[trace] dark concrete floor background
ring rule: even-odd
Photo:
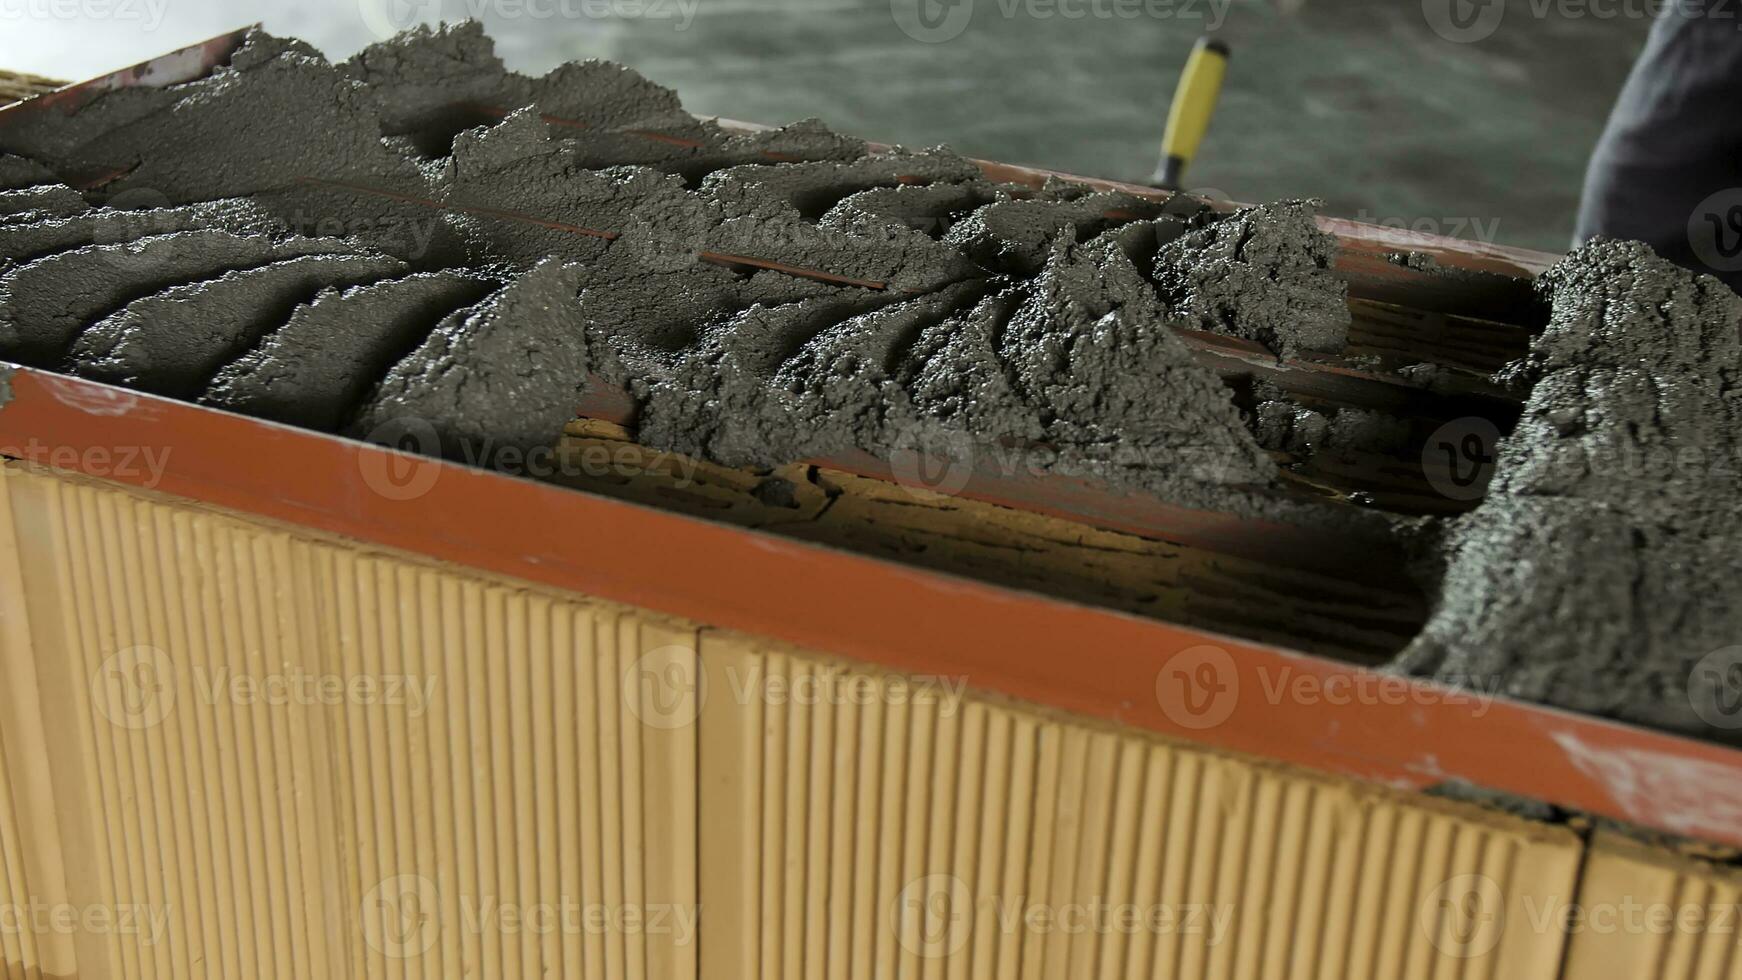
[[[1329,213],[1475,239],[1562,251],[1570,235],[1585,160],[1649,25],[1639,11],[1608,4],[1609,18],[1560,0],[1510,0],[1498,28],[1473,44],[1447,40],[1429,25],[1434,6],[1468,0],[957,0],[789,0],[309,0],[293,5],[253,0],[109,0],[135,4],[137,23],[31,15],[33,0],[0,0],[0,67],[77,76],[108,70],[253,19],[307,39],[337,57],[374,40],[369,25],[481,13],[508,61],[523,71],[541,71],[569,58],[602,57],[621,61],[678,90],[693,111],[777,124],[814,114],[847,133],[916,146],[945,143],[973,155],[1105,177],[1142,178],[1151,169],[1169,95],[1194,38],[1212,26],[1234,46],[1233,67],[1219,114],[1188,184],[1248,201],[1303,195],[1325,198]],[[956,36],[933,44],[908,36],[916,2],[942,14],[971,14]]]

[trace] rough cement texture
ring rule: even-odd
[[[0,222],[73,216],[87,210],[89,206],[82,196],[70,188],[60,184],[47,184],[24,189],[0,191]]]
[[[275,224],[245,201],[216,201],[184,207],[129,210],[101,207],[70,217],[45,219],[26,223],[0,225],[0,275],[18,265],[86,246],[122,244],[148,237],[202,229],[220,229],[260,235],[274,230]]]
[[[362,284],[408,271],[403,261],[379,255],[309,255],[227,273],[215,279],[181,285],[138,300],[86,329],[72,345],[69,368],[80,376],[179,398],[192,398],[202,393],[215,372],[253,346],[261,336],[284,322],[296,308],[324,289]]]
[[[768,465],[855,448],[884,453],[930,439],[941,452],[996,452],[1010,465],[1090,476],[1114,486],[1270,515],[1294,511],[1261,495],[1277,474],[1241,423],[1230,392],[1173,337],[1177,326],[1259,337],[1283,351],[1328,342],[1321,309],[1342,306],[1342,286],[1325,272],[1330,247],[1301,204],[1227,217],[1053,181],[1039,191],[988,184],[973,163],[944,149],[875,154],[811,121],[755,136],[730,135],[685,113],[674,94],[612,64],[567,65],[538,80],[506,72],[477,25],[412,32],[334,67],[303,45],[255,33],[227,69],[139,101],[97,99],[71,133],[27,132],[18,147],[68,174],[137,161],[106,193],[156,196],[168,206],[239,195],[278,223],[272,235],[333,235],[437,269],[482,263],[542,271],[501,294],[518,309],[556,281],[574,283],[571,324],[579,358],[639,399],[641,440],[726,462]],[[302,312],[281,338],[248,307],[246,283],[272,280],[264,254],[230,264],[176,257],[173,275],[96,276],[96,294],[11,329],[51,362],[85,323],[116,313],[80,347],[82,369],[117,380],[185,392],[270,333],[208,396],[248,399],[249,377],[272,378],[273,403],[331,428],[344,408],[315,413],[294,378],[329,392],[339,371],[303,369],[308,346],[289,342],[368,298],[330,298]],[[469,400],[470,427],[435,402],[489,391],[524,392],[524,366],[494,314],[452,315],[432,334],[425,361],[465,354],[463,371],[399,365],[371,405],[416,406],[443,421],[443,451],[485,440],[494,413]],[[34,257],[75,242],[78,231],[55,227],[32,241],[7,295],[36,309],[50,287],[71,289],[88,249]],[[150,381],[145,363],[184,331],[147,328],[209,304],[221,327],[208,360],[183,347],[165,362],[193,366]],[[379,357],[371,331],[413,331],[411,315],[385,326],[378,311],[338,359]],[[568,393],[586,381],[552,369]],[[760,261],[806,271],[798,276],[756,267]],[[513,445],[525,432],[511,426],[496,442]]]
[[[1265,449],[1302,456],[1310,454],[1329,445],[1330,420],[1322,413],[1280,398],[1274,398],[1258,402],[1253,415],[1253,430],[1258,443]]]
[[[1387,413],[1364,409],[1343,408],[1334,412],[1327,435],[1329,446],[1338,449],[1396,455],[1403,454],[1416,446],[1410,421]]]
[[[1313,220],[1316,202],[1290,201],[1250,208],[1226,218],[1206,219],[1208,223],[1163,245],[1155,258],[1154,276],[1171,311],[1203,330],[1252,340],[1287,358],[1304,351],[1337,351],[1345,344],[1351,320],[1346,303],[1347,287],[1330,272],[1336,245],[1333,237],[1318,230]]]
[[[1020,277],[1033,277],[1041,272],[1058,241],[1079,242],[1135,218],[1151,218],[1161,213],[1161,204],[1121,193],[1098,193],[1067,200],[1002,200],[977,209],[950,228],[943,240],[959,249],[984,268]],[[1170,222],[1169,235],[1184,231],[1183,222]]]
[[[1274,467],[1246,429],[1227,389],[1213,373],[1200,366],[1169,325],[1169,319],[1151,286],[1110,233],[1080,246],[1061,240],[1042,274],[1030,284],[1021,305],[1013,311],[998,340],[1000,359],[1025,401],[1037,407],[1047,429],[1046,441],[1060,447],[1066,466],[1085,469],[1112,484],[1173,496],[1181,483],[1265,485],[1275,479]]]
[[[917,449],[950,458],[993,453],[1027,460],[1016,465],[1096,478],[1112,486],[1200,498],[1201,488],[1234,485],[1264,486],[1275,479],[1274,467],[1245,430],[1228,390],[1174,337],[1154,289],[1111,234],[1078,246],[1070,233],[1060,238],[1040,277],[1019,284],[976,278],[916,296],[813,286],[816,295],[752,303],[728,276],[696,277],[632,265],[582,292],[581,306],[603,377],[624,380],[642,401],[637,437],[648,444],[736,465],[771,465],[859,448],[882,452]]]
[[[461,273],[425,273],[345,290],[326,290],[294,313],[254,349],[221,369],[201,399],[208,404],[279,422],[327,431],[340,429],[371,386],[451,312],[480,301],[501,282],[483,276]]]
[[[479,251],[527,267],[552,254],[572,262],[597,262],[611,239],[577,232],[575,228],[614,234],[631,227],[637,209],[683,208],[698,212],[701,206],[676,178],[644,167],[594,171],[576,168],[562,144],[550,139],[534,108],[519,110],[494,128],[466,131],[455,140],[452,157],[441,165],[439,197],[455,205],[541,218],[541,223],[481,213],[473,216]],[[694,219],[680,223],[686,228],[700,223]]]
[[[565,65],[538,79],[507,71],[476,21],[435,28],[420,27],[363,51],[341,67],[380,98],[383,135],[404,140],[418,154],[431,159],[448,156],[455,137],[465,130],[496,122],[506,113],[533,104],[560,122],[551,131],[565,140],[575,163],[590,170],[619,165],[647,166],[680,176],[692,186],[710,172],[737,164],[763,162],[772,154],[783,160],[848,160],[864,155],[864,142],[835,134],[811,119],[767,134],[736,135],[686,113],[672,90],[653,84],[628,68],[597,61]]]
[[[256,30],[228,65],[206,78],[164,90],[174,101],[167,108],[101,132],[62,156],[43,156],[62,170],[105,170],[137,160],[134,169],[104,188],[109,194],[159,194],[166,204],[183,204],[229,197],[247,197],[299,234],[345,234],[409,260],[437,263],[464,258],[464,241],[459,220],[442,212],[373,193],[332,187],[334,183],[420,198],[430,197],[430,181],[417,162],[391,151],[380,139],[379,107],[371,93],[303,44],[284,42]]]
[[[455,116],[455,107],[512,110],[537,103],[546,112],[594,130],[637,128],[678,136],[698,136],[703,132],[700,122],[684,111],[674,91],[651,83],[624,66],[598,61],[565,64],[539,80],[507,71],[478,21],[438,28],[421,27],[367,48],[341,67],[379,97],[384,135],[441,133],[443,125],[466,120]]]
[[[523,274],[476,308],[449,315],[417,348],[392,368],[349,428],[361,438],[381,438],[384,434],[431,429],[443,455],[481,465],[515,468],[520,454],[553,447],[566,423],[574,418],[589,371],[586,340],[577,325],[576,295],[582,272],[552,258]]]
[[[916,291],[980,273],[958,254],[919,232],[889,227],[882,236],[852,235],[805,219],[795,201],[824,211],[849,191],[908,173],[956,174],[967,164],[961,158],[939,153],[898,155],[870,167],[855,162],[733,167],[711,175],[695,193],[679,177],[646,167],[589,170],[576,167],[566,141],[552,139],[534,109],[522,109],[495,127],[464,132],[454,142],[452,157],[440,165],[439,197],[472,212],[481,252],[525,267],[551,254],[573,262],[597,262],[611,239],[577,230],[619,233],[653,266],[692,267],[704,252],[768,260]],[[790,178],[770,175],[788,169],[799,171]]]
[[[824,215],[818,224],[855,234],[888,234],[887,226],[895,225],[924,233],[935,239],[943,238],[955,224],[983,206],[1009,198],[1008,190],[986,181],[972,179],[932,184],[902,184],[891,187],[877,187],[850,194],[842,199]]]
[[[847,161],[750,164],[723,169],[704,180],[700,189],[729,209],[740,213],[759,213],[768,207],[783,204],[809,221],[819,219],[844,198],[874,188],[890,188],[908,184],[933,184],[979,180],[981,171],[970,161],[945,149],[914,152],[899,151]]]
[[[488,465],[504,450],[546,447],[570,416],[590,373],[632,393],[641,442],[733,464],[771,466],[836,452],[919,453],[1002,472],[1056,472],[1197,506],[1376,533],[1384,520],[1323,512],[1275,490],[1277,471],[1243,424],[1231,391],[1175,337],[1176,328],[1219,330],[1273,344],[1280,353],[1331,343],[1323,311],[1342,306],[1342,285],[1326,272],[1330,247],[1301,204],[1218,217],[1194,202],[1157,203],[1053,181],[1040,190],[987,183],[974,163],[943,149],[866,154],[864,145],[809,121],[774,132],[735,136],[683,112],[674,94],[614,65],[578,64],[536,80],[506,73],[477,26],[413,32],[334,67],[304,46],[255,33],[228,69],[139,101],[97,100],[72,133],[28,132],[19,148],[66,174],[137,164],[104,193],[158,204],[174,227],[124,246],[69,225],[42,225],[16,241],[20,265],[0,283],[0,325],[13,307],[12,345],[59,365],[74,334],[92,322],[75,362],[90,374],[303,424],[364,435],[411,420],[434,429],[438,451]],[[244,197],[271,225],[227,243],[183,208],[217,197]],[[313,251],[383,251],[450,278],[414,278],[359,257],[286,262],[317,235],[352,243]],[[319,284],[287,269],[355,264],[359,288],[313,296]],[[513,282],[490,298],[457,297],[455,278],[481,274]],[[55,289],[76,299],[49,311]]]
[[[58,182],[50,169],[37,161],[10,154],[0,154],[0,191],[20,190],[43,184]]]
[[[1551,322],[1526,359],[1503,373],[1532,387],[1519,427],[1500,446],[1497,473],[1481,506],[1449,528],[1444,545],[1439,602],[1429,625],[1397,662],[1400,668],[1458,683],[1494,684],[1515,697],[1685,731],[1717,735],[1695,712],[1688,690],[1691,669],[1703,656],[1736,643],[1742,626],[1742,300],[1715,279],[1679,270],[1638,244],[1598,240],[1544,274],[1539,287],[1552,307]]]
[[[911,395],[899,379],[910,359],[912,346],[923,332],[974,306],[987,292],[987,284],[975,281],[948,287],[933,293],[884,306],[825,326],[775,370],[769,394],[790,417],[814,420],[814,424],[802,430],[808,445],[789,447],[798,450],[793,459],[844,452],[854,449],[905,444],[908,432],[918,435],[919,417]],[[789,443],[797,427],[779,423],[779,414],[769,413],[765,425],[771,438]]]
[[[139,298],[231,271],[302,255],[352,252],[357,249],[349,243],[328,239],[295,239],[284,241],[208,229],[155,236],[119,245],[96,245],[54,255],[17,267],[0,278],[0,357],[44,367],[59,367],[72,341],[82,329]]]
[[[0,133],[0,152],[49,165],[53,162],[77,160],[81,147],[97,137],[167,110],[176,102],[175,90],[136,86],[95,93],[90,101],[75,113],[31,111],[15,112]],[[51,165],[49,169],[62,169]]]
[[[591,168],[630,164],[645,165],[681,176],[688,186],[697,186],[708,174],[734,166],[775,161],[846,161],[858,158],[868,151],[864,141],[833,132],[819,120],[807,119],[776,129],[753,133],[728,132],[709,120],[702,124],[703,138],[700,146],[686,147],[650,139],[638,131],[621,131],[574,140],[576,162]],[[655,146],[651,154],[648,148],[650,142]]]

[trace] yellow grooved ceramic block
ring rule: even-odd
[[[1574,895],[1582,844],[1570,830],[1212,752],[974,693],[958,678],[900,677],[745,637],[9,463],[0,469],[0,674],[7,710],[0,723],[0,898],[110,914],[110,921],[0,935],[4,977],[253,977],[924,978],[1546,978],[1557,975],[1566,936],[1534,925],[1528,910]]]
[[[729,905],[728,921],[703,924],[703,962],[724,977],[810,977],[812,964],[841,962],[848,976],[1210,978],[1554,977],[1563,949],[1558,932],[1534,929],[1526,910],[1572,896],[1580,846],[1572,833],[1462,807],[1282,770],[961,693],[950,678],[897,678],[793,654],[746,638],[705,631],[702,639],[703,909]],[[828,796],[798,777],[797,759],[831,757],[831,793],[883,786],[874,796],[855,795],[855,817],[818,818]],[[814,929],[817,909],[862,937]],[[780,736],[756,755],[757,732]],[[716,960],[714,928],[732,955]]]
[[[1731,980],[1742,975],[1742,868],[1729,868],[1651,848],[1613,834],[1601,834],[1592,842],[1581,881],[1578,904],[1567,928],[1570,935],[1566,975],[1581,980]]]

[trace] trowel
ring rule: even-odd
[[[1231,50],[1224,41],[1206,36],[1196,42],[1174,94],[1163,137],[1160,162],[1150,181],[1153,185],[1169,191],[1180,191],[1184,174],[1197,153],[1214,114],[1226,75]]]

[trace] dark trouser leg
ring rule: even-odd
[[[1650,39],[1621,95],[1590,163],[1574,241],[1579,244],[1595,235],[1642,240],[1670,260],[1694,270],[1718,275],[1742,291],[1742,4],[1734,0],[1678,0],[1655,23]]]

